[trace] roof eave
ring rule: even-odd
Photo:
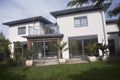
[[[64,15],[76,13],[81,13],[85,12],[98,10],[102,10],[102,7],[92,7],[90,8],[84,8],[86,9],[83,8],[79,9],[81,8],[77,8],[64,10],[59,11],[51,12],[51,16],[52,15],[56,18],[59,16]]]
[[[18,24],[31,22],[36,21],[41,21],[48,24],[52,24],[52,22],[41,16],[37,16],[39,17],[35,17],[24,19],[14,21],[2,23],[4,25],[8,25],[9,26]]]

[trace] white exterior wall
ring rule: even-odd
[[[113,32],[119,32],[119,30],[118,26],[114,23],[111,23],[106,25],[106,29],[108,33]]]
[[[103,26],[107,25],[105,23],[105,21],[104,12],[100,11],[91,11],[93,12],[84,13],[74,14],[68,15],[57,17],[57,22],[60,27],[60,33],[63,33],[64,35],[63,42],[66,41],[64,42],[68,42],[68,37],[78,36],[93,35],[98,35],[98,42],[101,43],[104,41],[105,41],[105,39],[105,37],[104,39],[105,36],[107,41],[105,42],[108,42],[107,37],[107,33],[105,29],[105,32],[106,33],[104,37],[103,31],[104,33]],[[88,22],[88,26],[82,27],[76,27],[75,29],[74,22],[74,18],[76,17],[80,17],[83,16],[87,16]],[[63,56],[64,58],[69,59],[69,50],[65,52],[64,51]]]
[[[14,53],[14,43],[12,43],[18,41],[22,42],[27,41],[27,39],[22,37],[22,36],[26,36],[29,35],[28,31],[28,27],[31,26],[39,26],[38,29],[40,28],[41,29],[41,33],[44,33],[43,28],[41,26],[45,26],[43,24],[41,25],[41,22],[37,21],[39,22],[35,22],[34,25],[31,21],[31,23],[26,23],[17,25],[9,26],[9,36],[8,36],[11,43],[11,52]],[[26,28],[26,34],[22,35],[18,35],[18,27],[22,27],[25,26]],[[39,33],[40,33],[40,32],[39,31]]]

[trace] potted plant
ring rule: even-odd
[[[84,47],[89,51],[88,58],[87,56],[88,61],[93,62],[97,61],[97,57],[95,55],[95,51],[97,48],[97,43],[95,42],[91,42],[93,43],[86,43],[88,44]]]
[[[98,43],[98,48],[102,51],[102,55],[99,56],[99,59],[100,61],[107,60],[108,56],[108,54],[106,54],[110,51],[108,51],[109,45],[104,44],[100,43],[99,45]]]
[[[58,57],[60,65],[61,64],[66,63],[66,59],[63,59],[63,57],[62,53],[67,50],[68,50],[68,46],[67,49],[65,46],[68,44],[66,42],[60,43],[62,42],[59,42],[55,44],[54,45],[58,52]]]
[[[31,51],[27,50],[25,50],[24,55],[25,61],[25,65],[28,66],[32,66],[33,64],[32,55]]]

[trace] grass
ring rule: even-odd
[[[94,63],[78,64],[71,64],[63,65],[47,66],[43,66],[39,67],[35,66],[31,67],[9,67],[8,65],[4,64],[0,64],[0,80],[120,80],[120,61],[112,61],[108,62],[100,62]]]

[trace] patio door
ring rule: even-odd
[[[83,36],[75,37],[71,37],[67,38],[69,39],[69,48],[70,58],[79,58],[86,59],[88,54],[89,55],[90,55],[90,51],[85,47],[89,44],[96,43],[96,45],[98,41],[97,40],[97,36],[96,35],[93,35],[89,36]],[[98,50],[94,50],[94,54],[98,54]]]
[[[44,48],[43,47],[44,43],[42,42],[33,42],[32,49],[33,55],[35,59],[40,58],[43,56],[44,52]]]
[[[34,40],[33,44],[32,48],[33,46],[32,50],[34,54],[34,58],[36,59],[47,58],[57,58],[57,52],[54,46],[54,43],[55,45],[56,41],[35,41]]]

